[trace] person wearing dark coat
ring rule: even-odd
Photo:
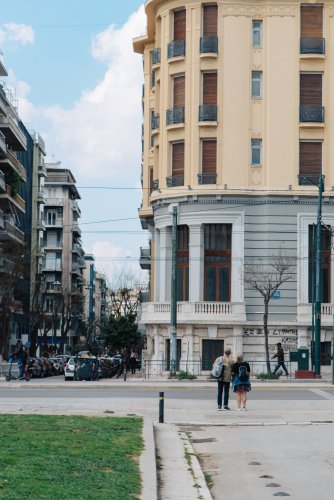
[[[277,362],[278,362],[274,370],[273,374],[277,374],[276,373],[280,367],[282,367],[286,374],[287,377],[289,374],[287,369],[285,365],[284,355],[284,351],[282,347],[281,343],[277,343],[277,351],[276,353],[271,359],[277,358]]]

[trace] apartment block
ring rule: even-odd
[[[248,360],[261,363],[264,358],[263,301],[260,295],[244,282],[244,269],[248,264],[270,264],[279,250],[296,264],[291,279],[282,285],[269,305],[269,349],[274,352],[277,341],[281,341],[287,354],[302,346],[311,347],[312,244],[311,235],[317,219],[319,176],[324,174],[323,221],[327,228],[322,239],[322,298],[321,363],[323,372],[330,371],[331,360],[334,275],[332,271],[333,251],[331,233],[333,225],[334,153],[331,137],[334,124],[334,105],[330,92],[334,79],[332,30],[334,19],[334,6],[330,1],[314,2],[243,1],[146,0],[147,33],[134,40],[134,51],[142,55],[144,67],[142,149],[142,203],[139,214],[142,225],[151,235],[150,249],[141,249],[141,267],[150,269],[151,282],[150,301],[142,304],[141,324],[147,335],[147,359],[161,371],[169,369],[172,238],[172,211],[177,206],[177,320],[178,365],[198,373],[207,373],[214,359],[226,348],[231,348],[234,356],[243,352]]]

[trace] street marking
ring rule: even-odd
[[[326,399],[330,400],[334,400],[334,394],[330,394],[322,390],[318,389],[309,389],[310,391]]]

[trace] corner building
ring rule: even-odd
[[[142,304],[141,322],[147,333],[147,358],[156,371],[168,370],[171,284],[172,206],[177,206],[178,218],[177,278],[178,320],[177,339],[180,368],[202,373],[211,368],[213,359],[229,346],[235,355],[243,352],[247,359],[259,363],[264,360],[263,299],[243,283],[244,264],[269,262],[281,246],[285,255],[295,260],[296,266],[293,279],[284,284],[270,303],[269,313],[270,349],[274,351],[276,342],[281,341],[286,352],[311,344],[311,309],[310,234],[317,219],[318,183],[320,174],[325,174],[325,191],[323,195],[323,224],[334,226],[333,196],[334,184],[334,150],[333,146],[334,104],[332,89],[334,84],[334,2],[311,3],[264,1],[208,2],[192,0],[148,0],[145,5],[147,17],[147,34],[134,40],[134,51],[143,55],[144,74],[143,101],[142,205],[139,212],[142,226],[151,233],[150,252],[142,248],[141,263],[143,268],[150,268],[151,282],[150,302]],[[323,237],[321,362],[323,372],[330,369],[331,358],[333,282],[331,233]]]

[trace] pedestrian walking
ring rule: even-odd
[[[22,349],[23,353],[22,354],[22,377],[25,378],[27,373],[27,363],[29,355],[28,356],[28,351],[26,346],[23,346]]]
[[[231,358],[231,349],[226,349],[223,356],[221,356],[216,359],[214,364],[219,363],[223,363],[223,368],[222,373],[218,379],[217,377],[217,390],[218,388],[217,397],[217,411],[222,411],[222,402],[223,404],[223,410],[230,410],[228,405],[229,397],[229,393],[231,378],[231,368],[233,364],[233,360]],[[223,399],[223,394],[224,396],[224,402]]]
[[[132,351],[130,356],[129,363],[129,367],[131,371],[131,374],[135,374],[136,370],[137,359],[137,355],[136,352]]]
[[[247,399],[247,393],[251,390],[250,375],[250,367],[249,363],[244,361],[242,355],[238,355],[236,363],[233,364],[231,369],[232,375],[232,380],[233,390],[236,394],[237,404],[237,411],[241,410],[246,411]]]
[[[276,353],[271,359],[277,358],[277,364],[274,370],[273,374],[277,374],[276,373],[280,367],[285,371],[286,376],[290,375],[289,374],[285,364],[284,355],[284,351],[282,347],[281,343],[277,343],[277,351]]]
[[[17,362],[19,371],[19,379],[22,380],[23,378],[23,361],[24,357],[23,346],[21,340],[18,339],[15,344],[15,351],[9,356],[12,357]]]

